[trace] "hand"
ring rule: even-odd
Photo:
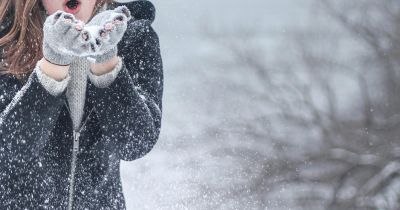
[[[87,44],[88,40],[85,40],[85,32],[82,32],[83,26],[83,22],[78,20],[71,14],[60,11],[58,11],[46,18],[43,29],[44,33],[43,46],[43,54],[45,59],[54,64],[59,65],[68,65],[73,61],[74,56],[78,56],[88,51]]]
[[[108,10],[98,14],[88,23],[85,26],[84,32],[87,32],[88,36],[89,50],[90,51],[89,60],[91,60],[95,63],[104,63],[112,58],[117,55],[117,45],[122,38],[127,28],[127,23],[131,18],[131,14],[129,10],[126,6],[120,6],[112,10]]]

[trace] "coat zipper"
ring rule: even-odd
[[[79,150],[79,138],[82,131],[86,123],[95,107],[93,107],[90,111],[88,115],[81,126],[77,131],[73,129],[73,143],[72,158],[71,163],[70,178],[71,176],[69,190],[68,206],[68,210],[72,210],[73,202],[74,190],[75,178],[76,164],[77,158],[77,154]],[[67,105],[67,110],[71,117],[71,112],[68,105],[66,101],[63,102]]]

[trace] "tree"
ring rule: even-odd
[[[394,210],[400,208],[400,90],[400,2],[393,0],[376,1],[372,0],[350,1],[341,0],[335,1],[316,1],[313,10],[316,16],[307,28],[297,28],[288,32],[280,55],[271,61],[259,38],[263,32],[252,30],[236,30],[229,33],[223,32],[223,36],[209,29],[207,35],[214,42],[231,54],[230,62],[218,62],[223,65],[238,66],[258,85],[238,82],[243,94],[251,94],[265,111],[253,113],[249,119],[243,119],[232,122],[232,126],[246,128],[245,137],[259,140],[253,151],[261,144],[273,144],[275,149],[274,155],[255,152],[246,152],[249,157],[258,155],[257,163],[261,168],[256,177],[250,180],[253,184],[252,192],[258,194],[261,200],[260,207],[273,206],[284,209],[290,206],[300,209],[385,209]]]

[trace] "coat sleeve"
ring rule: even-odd
[[[118,156],[122,160],[129,161],[141,158],[153,148],[158,139],[161,127],[162,109],[163,79],[163,71],[158,36],[151,26],[151,21],[145,20],[138,20],[129,22],[127,31],[118,46],[119,51],[118,53],[122,60],[120,69],[114,81],[106,87],[97,86],[89,81],[89,97],[93,99],[96,113],[99,119],[103,139]]]
[[[35,71],[40,67],[36,66],[35,70],[31,73],[26,83],[23,85],[13,76],[6,74],[0,76],[0,144],[0,177],[0,182],[8,174],[16,174],[25,168],[29,162],[40,155],[41,151],[48,140],[59,115],[64,99],[65,91],[56,96],[49,93],[40,82]]]

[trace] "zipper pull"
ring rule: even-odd
[[[73,150],[77,152],[79,149],[79,141],[80,133],[79,131],[75,131],[74,129],[73,134],[74,139],[73,144]]]

